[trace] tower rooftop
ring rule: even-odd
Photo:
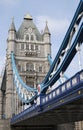
[[[31,15],[27,14],[24,16],[24,19],[31,20],[33,19]]]
[[[17,38],[20,39],[24,39],[24,35],[27,33],[31,33],[29,31],[29,28],[32,28],[32,33],[36,36],[38,41],[42,41],[42,36],[39,31],[35,24],[34,25],[33,19],[31,15],[28,14],[24,16],[23,21],[20,27],[17,32]]]

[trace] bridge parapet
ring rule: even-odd
[[[76,74],[67,81],[53,90],[49,93],[44,95],[39,95],[38,98],[39,98],[38,101],[40,98],[40,104],[36,102],[37,103],[35,103],[31,106],[22,112],[15,116],[11,119],[11,124],[16,123],[24,119],[34,117],[32,116],[37,115],[43,112],[47,111],[51,109],[56,108],[67,103],[77,99],[81,97],[83,97],[83,70],[82,70]]]
[[[63,95],[67,94],[72,88],[72,90],[76,88],[77,87],[80,87],[78,86],[79,84],[79,83],[83,82],[83,70],[82,70],[76,74],[71,78],[56,88],[52,91],[46,95],[42,96],[41,100],[41,104],[43,105],[51,100],[55,99],[55,98],[59,99],[57,98],[61,97],[61,95]]]

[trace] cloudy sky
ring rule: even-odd
[[[42,31],[43,30],[45,26],[45,22],[48,21],[49,31],[50,29],[51,34],[52,52],[52,56],[54,60],[55,55],[56,55],[59,48],[62,42],[66,32],[69,26],[74,14],[80,0],[0,0],[0,72],[1,72],[3,64],[5,63],[6,47],[6,40],[8,36],[8,30],[11,23],[12,17],[14,17],[14,20],[16,29],[17,31],[22,22],[24,15],[28,13],[33,17],[34,22],[40,31]],[[79,64],[76,64],[77,59],[75,57],[75,60],[71,63],[70,67],[70,69],[72,65],[72,70],[75,69],[75,71],[79,68],[78,65]],[[82,55],[83,53],[83,48],[82,50]],[[70,74],[70,71],[67,73]],[[83,59],[82,62],[83,64]]]

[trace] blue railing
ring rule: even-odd
[[[14,84],[16,89],[16,93],[17,92],[19,97],[23,103],[28,103],[32,101],[36,98],[38,93],[37,90],[38,89],[32,88],[24,83],[19,74],[16,66],[14,58],[14,54],[12,53],[11,53],[12,64],[13,74]],[[28,94],[29,96],[28,92],[32,94],[33,94],[29,99]]]
[[[83,82],[83,70],[82,70],[79,72],[70,79],[65,82],[61,85],[56,88],[48,94],[44,96],[42,96],[41,101],[42,106],[43,105],[50,101],[51,100],[61,97],[61,95],[68,93],[71,89],[72,89],[72,90],[76,88],[77,84],[78,86],[80,82]]]
[[[79,91],[79,95],[80,93],[80,88],[83,89],[83,70],[82,70],[75,75],[70,79],[69,79],[65,82],[56,88],[46,95],[45,94],[45,93],[49,86],[51,86],[55,84],[55,83],[60,77],[61,72],[63,72],[64,73],[75,55],[77,52],[76,47],[78,43],[79,45],[83,43],[83,20],[81,26],[80,25],[80,23],[83,17],[83,0],[80,0],[80,2],[73,18],[68,30],[66,34],[59,50],[52,64],[50,57],[48,57],[51,65],[50,69],[42,83],[40,84],[41,88],[40,95],[38,95],[37,90],[32,88],[31,88],[24,83],[21,79],[17,71],[17,69],[15,65],[13,54],[12,55],[12,62],[13,68],[14,80],[17,92],[23,102],[28,103],[34,99],[36,96],[37,100],[37,102],[35,103],[33,105],[22,112],[15,116],[11,119],[11,123],[15,121],[22,120],[20,119],[27,115],[25,114],[31,115],[29,114],[34,115],[34,113],[38,111],[39,108],[41,108],[47,104],[48,104],[52,101],[54,101],[57,107],[57,103],[56,102],[63,97],[66,98],[66,96],[70,94],[76,92],[73,90]],[[34,95],[30,100],[26,99],[29,98],[27,96],[29,94],[26,94],[26,96],[27,98],[24,98],[22,93],[23,89],[22,88],[23,88],[30,92],[34,92]],[[75,36],[69,49],[68,48],[67,53],[66,53],[65,49],[66,50],[69,44],[69,42],[72,38],[74,36]],[[75,26],[79,26],[80,27],[77,31],[76,36],[75,34],[75,30],[76,30]],[[20,88],[18,84],[21,84],[21,94],[20,95],[19,88]],[[62,62],[60,62],[61,55],[63,58]],[[54,73],[52,77],[50,77],[53,71]],[[67,103],[69,101],[70,99],[67,99]],[[71,34],[72,32],[73,34],[71,38]],[[39,110],[42,111],[42,109]],[[37,103],[38,102],[39,100],[39,103]],[[34,111],[33,113],[31,112]],[[76,96],[75,98],[77,98]],[[25,96],[25,93],[24,94]],[[83,97],[83,94],[82,95]]]
[[[20,116],[21,117],[24,118],[22,117],[26,115],[26,114],[31,112],[35,109],[36,109],[37,106],[35,104],[31,106],[27,109],[23,111],[17,115],[12,118],[11,121],[12,123],[12,121],[21,120]]]
[[[25,115],[28,114],[29,114],[28,117],[30,117],[34,115],[36,112],[38,115],[39,111],[41,114],[42,110],[42,107],[49,103],[50,102],[54,100],[56,103],[57,101],[58,100],[62,98],[62,97],[66,97],[67,93],[68,95],[70,91],[71,92],[73,93],[73,89],[74,91],[77,90],[78,90],[79,94],[78,96],[80,96],[80,87],[79,87],[82,82],[82,89],[83,87],[83,70],[82,70],[76,74],[68,80],[61,85],[56,88],[52,91],[46,95],[39,95],[38,97],[40,100],[40,104],[35,103],[31,106],[22,112],[15,116],[11,119],[11,124],[18,122],[27,116]]]

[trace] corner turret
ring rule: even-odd
[[[7,46],[7,54],[11,54],[11,50],[13,52],[15,52],[15,45],[16,35],[16,31],[14,23],[14,18],[12,18],[12,22],[9,29],[8,33]]]
[[[14,16],[12,19],[12,22],[9,29],[8,34],[8,40],[15,40],[16,38],[16,31],[14,23]]]
[[[47,20],[46,22],[46,26],[45,27],[43,36],[44,42],[49,43],[50,41],[50,32],[47,24]]]

